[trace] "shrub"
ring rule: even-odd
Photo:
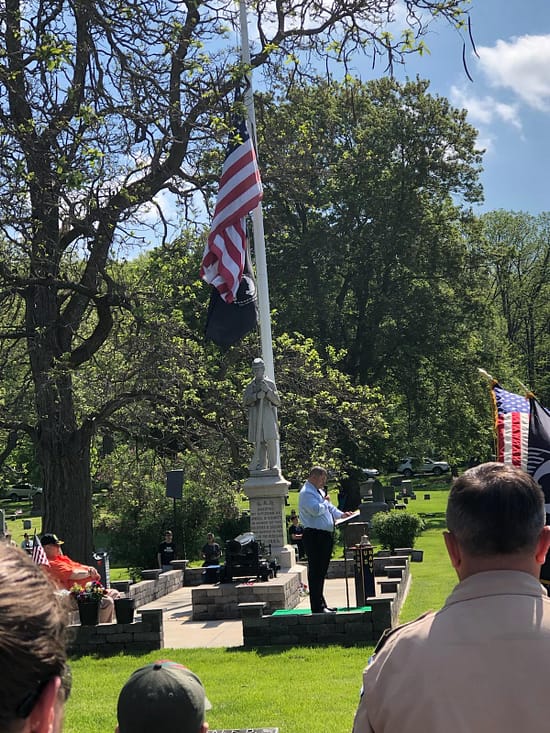
[[[414,547],[415,540],[425,528],[424,521],[417,514],[394,510],[389,512],[380,512],[375,514],[372,520],[372,527],[378,540],[384,549],[388,549],[393,552],[396,547]]]

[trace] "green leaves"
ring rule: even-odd
[[[384,549],[389,549],[393,551],[397,548],[402,548],[413,547],[417,538],[425,528],[424,521],[419,515],[403,511],[398,511],[394,510],[387,512],[379,512],[374,515],[372,519],[372,526],[375,533],[376,537]]]

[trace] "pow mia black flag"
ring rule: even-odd
[[[528,441],[528,458],[527,467],[528,471],[541,487],[545,496],[546,518],[546,524],[550,522],[550,412],[531,396],[530,401],[529,434]],[[550,552],[548,552],[544,563],[541,567],[540,576],[540,581],[550,595]]]
[[[224,349],[226,349],[240,341],[244,336],[255,328],[258,320],[257,309],[257,297],[255,281],[251,274],[252,270],[247,250],[244,272],[235,299],[233,303],[226,303],[221,297],[217,289],[212,286],[205,330],[205,337]]]
[[[529,432],[528,441],[528,456],[527,467],[528,471],[539,484],[543,490],[547,507],[547,514],[550,514],[550,412],[535,399],[531,397],[530,402]]]

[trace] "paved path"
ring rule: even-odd
[[[164,639],[165,648],[239,647],[243,645],[242,624],[240,619],[230,620],[192,621],[191,587],[182,587],[176,591],[146,605],[141,609],[156,608],[162,607],[163,611]],[[325,595],[328,605],[332,607],[347,607],[346,584],[345,579],[328,579],[325,583]],[[355,606],[355,591],[353,579],[349,579],[349,601],[351,606]],[[309,597],[305,596],[301,600],[297,608],[309,608]]]

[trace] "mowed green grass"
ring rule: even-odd
[[[99,660],[88,657],[79,659],[72,664],[74,691],[66,707],[65,733],[94,733],[114,730],[116,722],[116,704],[119,690],[134,669],[160,658],[169,658],[189,667],[201,677],[212,705],[206,716],[211,728],[279,727],[280,733],[310,733],[313,728],[318,733],[337,733],[351,730],[354,712],[358,702],[362,670],[372,649],[329,647],[313,649],[267,649],[248,651],[216,649],[166,650],[141,656],[121,657]],[[178,731],[176,720],[172,730]]]
[[[113,731],[116,724],[116,703],[119,691],[134,669],[160,658],[169,658],[188,666],[201,677],[213,707],[206,716],[211,728],[278,727],[281,733],[350,733],[359,695],[362,672],[373,650],[372,645],[347,648],[333,646],[314,648],[267,648],[250,651],[238,649],[192,649],[164,650],[144,655],[121,656],[105,659],[85,657],[73,661],[73,692],[66,708],[65,733],[96,733],[100,731]],[[445,525],[446,490],[434,491],[434,484],[416,489],[417,499],[409,502],[406,510],[423,515],[429,527],[417,541],[416,547],[424,550],[424,562],[411,564],[412,582],[410,592],[401,613],[401,621],[407,621],[428,610],[440,608],[457,580],[447,558],[442,535]],[[288,511],[295,503],[296,496],[292,491]],[[430,500],[424,500],[424,493],[430,493]]]

